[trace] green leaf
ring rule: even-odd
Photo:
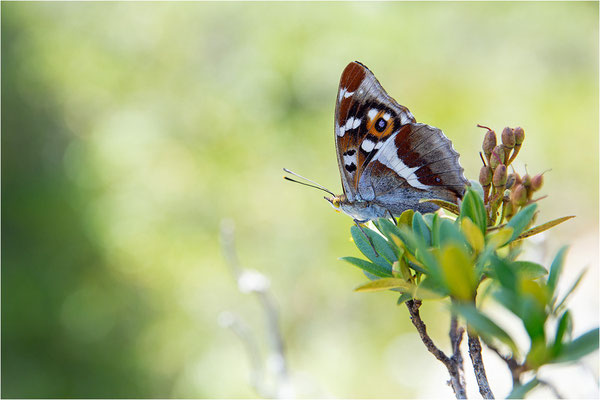
[[[422,214],[423,219],[427,225],[427,226],[431,232],[432,223],[434,216],[438,215],[434,213],[427,213],[423,215]]]
[[[438,199],[423,199],[418,202],[421,203],[432,203],[453,214],[458,215],[460,214],[460,210],[458,206],[456,204],[446,201]]]
[[[380,291],[392,289],[402,289],[401,292],[412,292],[414,288],[411,284],[402,279],[394,278],[383,278],[381,279],[375,280],[362,285],[356,288],[354,292],[367,292]]]
[[[562,271],[567,250],[567,246],[563,246],[558,252],[551,264],[548,278],[547,283],[550,292],[550,296],[553,297],[555,292],[558,279]]]
[[[527,297],[520,301],[520,317],[527,332],[532,342],[538,341],[545,342],[545,335],[544,326],[547,316],[542,305],[532,297]]]
[[[484,197],[484,193],[483,189],[481,185],[478,181],[474,180],[469,180],[471,185],[471,189],[477,193],[482,200],[483,202]]]
[[[391,269],[393,262],[397,260],[393,250],[390,247],[386,240],[380,235],[366,227],[362,227],[363,231],[370,237],[377,252],[376,254],[364,233],[355,225],[351,229],[351,234],[358,249],[370,260],[383,268],[389,269],[391,275]]]
[[[407,209],[402,213],[398,219],[398,225],[401,226],[406,226],[411,227],[412,225],[414,210],[410,209]]]
[[[439,240],[440,232],[439,234],[440,226],[440,218],[439,216],[437,213],[433,214],[433,218],[431,224],[431,243],[433,247],[438,247],[439,245]]]
[[[442,298],[449,295],[447,288],[442,284],[436,281],[430,277],[426,277],[418,286],[414,297],[421,299],[437,299]]]
[[[392,277],[392,270],[390,265],[389,269],[373,263],[368,261],[353,257],[343,257],[339,259],[348,262],[375,276],[380,277]]]
[[[415,259],[425,267],[424,273],[431,275],[437,279],[441,279],[441,270],[437,260],[429,250],[428,252],[428,246],[426,246],[424,240],[409,229],[405,227],[400,227],[398,231],[400,238],[409,252],[413,255]],[[419,270],[418,268],[414,268],[412,262],[410,265],[412,269]]]
[[[386,225],[388,224],[392,226],[397,229],[394,223],[388,219],[384,218],[380,218],[373,221],[373,223],[381,234],[382,234],[386,237],[388,246],[392,249],[396,256],[398,260],[404,250],[396,243],[390,235],[386,234]]]
[[[417,244],[416,243],[415,237],[410,229],[403,225],[397,226],[389,220],[383,219],[378,220],[380,232],[388,239],[388,244],[393,243],[398,247],[400,243],[404,245],[409,252],[414,255],[416,251]],[[406,216],[406,212],[401,215]]]
[[[452,243],[458,244],[464,246],[468,246],[467,240],[460,230],[455,222],[448,219],[443,218],[440,223],[439,234],[439,245],[441,246]]]
[[[468,242],[472,250],[477,254],[483,251],[484,245],[484,235],[474,223],[468,217],[461,220],[461,230]]]
[[[572,326],[572,321],[569,310],[567,310],[562,315],[557,326],[553,345],[552,346],[552,352],[554,356],[558,355],[561,351],[563,346],[563,339],[565,334],[569,332]]]
[[[400,305],[407,301],[412,299],[412,298],[411,294],[407,293],[402,293],[399,297],[397,301],[397,305]]]
[[[565,216],[567,217],[562,217],[545,223],[532,228],[526,231],[520,235],[516,240],[521,240],[528,237],[538,234],[547,230],[570,219],[576,216]]]
[[[568,298],[574,291],[578,286],[587,272],[587,268],[580,273],[578,277],[573,284],[567,291],[560,302],[555,306],[554,310],[557,310],[561,308],[566,302]]]
[[[521,210],[514,216],[511,219],[506,225],[506,227],[512,228],[513,232],[511,238],[505,244],[507,244],[518,238],[520,234],[524,231],[531,222],[537,208],[537,204],[534,203],[527,206]]]
[[[490,248],[494,250],[507,244],[512,236],[514,231],[513,228],[507,227],[503,227],[498,230],[494,232],[489,233],[486,237],[486,247]]]
[[[488,275],[499,282],[501,286],[505,288],[511,292],[516,294],[518,278],[515,272],[508,263],[496,256],[491,256],[490,258],[491,264],[490,269],[487,271]]]
[[[539,337],[536,339],[531,341],[531,345],[526,357],[524,364],[528,366],[530,369],[535,370],[547,363],[552,359],[551,351],[546,345],[544,337]]]
[[[374,281],[372,280],[377,280],[381,278],[380,276],[375,276],[377,275],[372,274],[365,270],[363,270],[363,273],[369,280]]]
[[[520,307],[519,298],[514,291],[509,290],[504,288],[501,288],[493,291],[493,298],[511,312],[518,317],[520,314]]]
[[[592,352],[598,349],[599,343],[599,329],[595,328],[582,335],[570,343],[564,345],[560,355],[552,361],[554,362],[564,362],[575,361]]]
[[[420,266],[412,262],[409,262],[409,267],[418,272],[423,274],[427,274],[428,272],[428,271],[424,269]]]
[[[541,265],[533,262],[525,261],[515,261],[511,264],[522,279],[528,279],[533,280],[539,278],[548,274],[548,271]]]
[[[470,218],[473,223],[478,226],[482,233],[485,234],[487,226],[487,218],[484,204],[482,198],[473,189],[469,188],[463,198],[459,217],[461,220],[466,217]]]
[[[439,259],[444,275],[444,279],[447,289],[455,298],[468,301],[473,299],[477,283],[475,276],[474,266],[470,258],[461,247],[451,244],[444,247],[440,254]]]
[[[539,383],[536,377],[532,379],[532,380],[522,385],[515,386],[507,397],[507,399],[524,399],[528,392],[529,392],[536,387]]]
[[[420,212],[415,212],[413,216],[412,226],[414,234],[423,239],[426,246],[430,246],[431,242],[431,233]]]
[[[495,338],[509,346],[515,357],[518,357],[519,351],[513,339],[500,327],[471,304],[461,304],[457,303],[452,306],[456,313],[462,316],[470,326],[473,329],[480,335],[489,338]]]

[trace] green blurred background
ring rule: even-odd
[[[351,289],[366,280],[359,271],[336,257],[358,254],[349,239],[350,218],[333,212],[318,192],[282,181],[282,166],[313,178],[336,192],[341,191],[333,140],[333,113],[339,76],[347,63],[358,59],[371,68],[390,94],[411,110],[418,120],[441,128],[451,138],[469,178],[477,178],[482,130],[475,127],[478,122],[500,130],[506,125],[525,127],[526,141],[515,167],[534,173],[548,170],[538,222],[574,213],[578,216],[528,247],[529,259],[547,262],[563,242],[571,244],[565,286],[585,266],[591,267],[586,280],[573,300],[576,334],[598,325],[598,3],[167,3],[2,3],[2,397],[255,397],[248,381],[249,367],[242,343],[216,320],[227,309],[244,319],[266,350],[264,315],[255,299],[238,291],[219,247],[219,222],[225,217],[234,221],[240,262],[269,276],[279,310],[297,396],[372,397],[448,396],[445,371],[421,345],[404,308],[396,308],[394,294],[355,294]],[[560,369],[565,394],[597,397],[597,354],[587,358],[585,374],[577,366]],[[435,340],[447,349],[447,321],[438,315],[444,303],[432,302],[422,312]],[[507,395],[510,377],[496,358],[487,353],[496,395]]]

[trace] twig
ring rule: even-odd
[[[469,331],[468,336],[469,353],[478,385],[480,393],[484,399],[494,399],[494,396],[489,386],[483,362],[481,351],[482,351],[481,344],[477,335]]]
[[[464,328],[458,326],[458,319],[454,311],[451,316],[451,320],[449,336],[450,338],[453,354],[451,359],[457,367],[458,371],[458,378],[461,385],[466,391],[466,381],[464,368],[464,364],[460,347],[463,337],[464,332]]]
[[[277,358],[277,368],[276,372],[281,380],[287,380],[288,377],[287,362],[285,355],[285,346],[281,331],[279,328],[279,313],[272,298],[268,292],[256,292],[264,308],[267,319],[268,329],[271,345]]]
[[[434,344],[432,340],[427,333],[426,326],[420,317],[419,308],[421,305],[421,300],[408,300],[406,304],[413,324],[416,328],[424,344],[429,352],[433,354],[436,358],[445,365],[450,375],[450,380],[449,382],[454,392],[457,399],[466,399],[466,392],[464,382],[464,376],[462,380],[456,361],[450,358]],[[456,333],[458,336],[458,329]]]
[[[274,397],[264,385],[264,373],[263,362],[256,339],[250,330],[239,317],[232,313],[224,310],[219,316],[219,324],[224,327],[231,329],[234,334],[240,339],[247,353],[250,364],[250,381],[251,385],[259,396],[266,398]]]
[[[513,387],[521,385],[521,374],[525,371],[524,366],[520,364],[512,357],[508,357],[504,355],[494,346],[486,342],[486,346],[497,354],[507,365],[511,373]]]
[[[247,270],[241,267],[234,244],[234,226],[232,221],[224,219],[221,223],[221,239],[224,255],[241,292],[255,294],[263,308],[266,320],[271,352],[270,360],[275,368],[274,372],[276,375],[274,393],[265,395],[266,390],[264,382],[253,382],[254,387],[263,392],[258,394],[264,397],[292,397],[285,351],[283,336],[279,327],[279,313],[272,297],[268,292],[269,280],[263,275],[257,272]],[[264,380],[264,374],[259,371],[252,375],[257,376]],[[256,369],[256,357],[253,364]],[[244,340],[244,335],[237,334]]]

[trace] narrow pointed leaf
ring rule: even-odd
[[[520,234],[516,240],[521,240],[528,237],[538,234],[547,230],[568,220],[575,217],[574,215],[572,216],[568,216],[559,218],[545,223],[532,228]]]
[[[536,377],[532,379],[532,380],[522,385],[515,386],[507,397],[507,399],[524,399],[528,392],[534,389],[539,383]]]
[[[460,214],[460,210],[458,206],[456,204],[442,200],[436,199],[424,199],[419,202],[423,203],[427,202],[432,203],[447,211],[451,212],[453,214],[458,215]]]
[[[487,218],[484,204],[482,199],[473,189],[468,189],[462,201],[460,215],[460,220],[466,217],[470,218],[475,225],[478,226],[482,233],[485,234],[487,226]]]
[[[412,297],[409,293],[402,293],[398,299],[397,301],[397,305],[400,305],[409,300],[413,298]]]
[[[511,242],[517,238],[528,226],[531,222],[537,208],[537,204],[534,203],[527,206],[521,210],[514,216],[511,219],[505,226],[513,229],[513,233],[511,237],[507,243]]]
[[[408,227],[412,226],[412,222],[414,213],[414,210],[410,209],[404,211],[398,219],[398,222],[399,226],[408,226]]]
[[[389,269],[373,263],[368,261],[353,257],[343,257],[339,259],[349,262],[354,265],[375,276],[380,277],[392,277],[392,270],[390,265]]]
[[[484,193],[483,189],[481,185],[478,181],[474,180],[469,180],[470,184],[470,188],[477,193],[482,200],[483,202],[484,197]]]
[[[560,355],[552,362],[564,362],[575,361],[592,352],[598,349],[599,341],[599,329],[596,328],[585,333],[570,343],[564,345]]]
[[[396,261],[396,256],[385,239],[380,235],[368,228],[362,227],[365,233],[370,237],[377,252],[376,253],[365,235],[357,226],[352,226],[351,230],[351,234],[354,241],[359,250],[370,260],[383,268],[389,269],[391,275],[391,268],[394,261]]]
[[[382,291],[392,289],[402,289],[403,292],[410,292],[412,289],[412,285],[402,279],[394,278],[383,278],[373,281],[369,282],[356,288],[355,291],[358,292],[365,292]]]
[[[440,263],[443,270],[445,283],[448,290],[455,298],[465,300],[472,300],[477,284],[474,271],[474,266],[469,257],[461,248],[455,245],[448,245],[441,250],[440,257]]]
[[[443,219],[440,221],[439,236],[439,245],[442,246],[448,244],[453,243],[464,246],[467,246],[468,244],[467,240],[463,234],[459,229],[456,223],[448,219]]]
[[[496,249],[504,245],[510,241],[510,239],[513,235],[514,231],[512,227],[504,227],[496,231],[489,233],[486,238],[486,246],[491,248],[495,250]]]
[[[587,272],[587,268],[580,273],[578,277],[573,284],[567,291],[560,302],[556,305],[555,310],[557,310],[564,305],[569,297],[574,291],[578,286]]]
[[[433,278],[427,277],[419,284],[416,291],[414,298],[425,299],[437,299],[442,298],[449,295],[447,288],[443,285],[437,282]]]
[[[569,330],[570,326],[572,326],[572,321],[569,310],[564,312],[559,321],[555,335],[554,342],[552,348],[553,355],[557,356],[561,352],[563,345],[563,339],[565,335]]]
[[[522,279],[526,279],[533,280],[544,276],[548,274],[548,271],[541,265],[533,262],[525,261],[513,261],[512,265],[518,274]]]
[[[423,239],[423,240],[428,247],[431,243],[431,233],[420,212],[415,212],[413,216],[412,226],[414,234]]]
[[[558,279],[562,271],[567,251],[567,247],[563,246],[559,251],[551,264],[548,278],[547,285],[550,291],[550,296],[553,297],[555,292]]]
[[[439,246],[439,236],[440,222],[440,218],[438,214],[436,213],[437,214],[433,214],[433,217],[431,225],[431,242],[432,246],[436,247]]]
[[[477,226],[472,222],[470,218],[465,218],[461,220],[461,229],[468,242],[470,246],[476,254],[481,252],[483,250],[485,242],[484,241],[484,236]]]
[[[454,304],[453,309],[466,320],[469,325],[479,334],[488,338],[495,338],[510,347],[514,355],[518,357],[519,351],[514,341],[503,329],[473,306],[470,304]]]

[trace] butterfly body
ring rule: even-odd
[[[342,75],[338,92],[335,117],[335,135],[337,155],[344,194],[326,199],[337,209],[351,216],[355,221],[364,222],[382,217],[397,216],[407,209],[412,209],[423,213],[435,211],[438,207],[430,203],[421,203],[421,199],[439,199],[455,203],[462,197],[468,182],[458,161],[458,153],[454,150],[450,141],[439,129],[417,122],[408,109],[398,103],[386,93],[371,71],[359,62],[353,62],[346,67]]]

